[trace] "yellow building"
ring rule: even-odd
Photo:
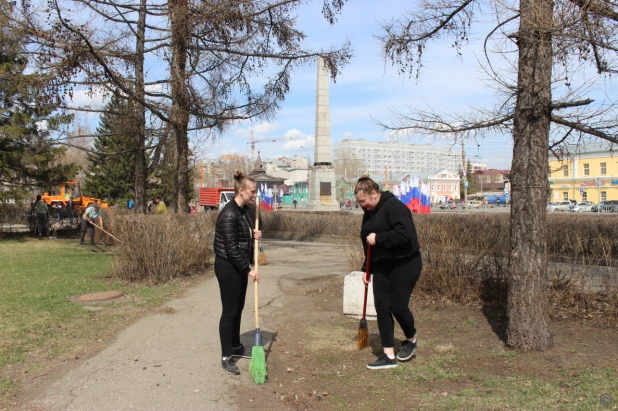
[[[579,201],[591,201],[597,205],[600,201],[618,200],[618,152],[608,151],[607,147],[609,143],[588,144],[585,148],[580,148],[578,152],[560,160],[550,155],[549,166],[550,201],[560,201],[572,199]]]

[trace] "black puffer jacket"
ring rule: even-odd
[[[216,256],[229,261],[241,273],[246,275],[250,272],[253,253],[253,230],[255,222],[255,206],[249,207],[239,207],[235,200],[231,200],[223,209],[217,218],[214,241],[214,251]]]
[[[365,211],[362,222],[361,237],[366,257],[367,251],[366,237],[371,233],[376,233],[375,244],[372,248],[371,263],[393,263],[399,260],[403,261],[420,256],[420,246],[411,211],[388,190],[381,193],[379,202],[373,210]],[[362,271],[366,269],[366,260],[363,264]]]

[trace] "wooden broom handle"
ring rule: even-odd
[[[255,317],[256,329],[260,328],[259,327],[258,298],[258,282],[254,280],[254,290],[255,312]],[[258,266],[260,264],[258,263],[259,259],[259,240],[254,239],[254,269],[257,273],[259,268]],[[255,231],[259,230],[259,197],[256,197],[256,212]]]
[[[370,270],[371,247],[368,243],[367,247],[366,266],[366,272],[362,275],[367,279],[368,283],[371,275]],[[364,284],[365,288],[364,293],[364,299],[363,306],[362,319],[365,319],[366,317],[367,295],[368,297],[368,284]]]

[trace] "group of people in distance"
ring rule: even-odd
[[[357,202],[364,212],[360,236],[365,252],[365,259],[362,270],[366,269],[368,245],[372,247],[370,264],[377,321],[384,353],[366,366],[369,370],[395,368],[398,361],[407,361],[412,358],[417,347],[415,321],[409,306],[410,297],[422,270],[422,261],[417,233],[410,210],[389,191],[381,191],[378,184],[366,175],[357,180],[354,192]],[[235,359],[244,356],[245,349],[240,340],[240,326],[249,277],[253,282],[260,281],[260,276],[252,263],[254,240],[260,240],[262,231],[254,229],[255,213],[256,184],[253,178],[237,172],[234,178],[235,200],[227,203],[220,213],[216,222],[214,243],[215,261],[215,274],[219,284],[222,307],[219,329],[223,369],[229,374],[236,375],[240,373]],[[395,356],[394,319],[399,323],[406,337]]]

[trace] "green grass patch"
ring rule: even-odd
[[[465,325],[468,327],[472,328],[476,328],[478,326],[476,322],[474,320],[470,319],[466,319],[465,321]]]
[[[177,293],[179,285],[175,283],[154,287],[149,287],[110,281],[107,277],[113,262],[113,255],[101,247],[94,248],[90,246],[79,246],[78,241],[58,240],[17,239],[0,241],[0,304],[0,377],[7,372],[7,366],[23,363],[34,363],[59,357],[93,347],[101,338],[105,338],[124,326],[143,310],[160,304]],[[101,309],[97,311],[86,310],[83,305],[71,301],[70,297],[107,290],[122,290],[131,297],[115,303],[99,305]],[[8,383],[0,381],[0,390],[7,390]]]
[[[8,379],[0,378],[0,398],[8,398],[14,395],[14,385],[12,380]]]

